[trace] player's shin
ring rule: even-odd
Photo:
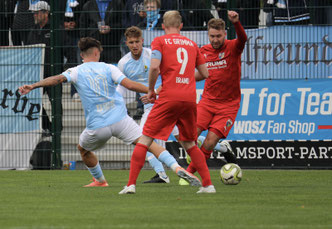
[[[179,165],[173,156],[166,150],[161,153],[160,154],[158,158],[158,160],[164,163],[165,164],[175,172],[176,172],[176,168],[180,166]]]
[[[202,183],[203,187],[204,187],[208,186],[212,184],[209,171],[207,166],[205,158],[203,154],[197,146],[196,145],[191,148],[187,150],[187,154],[188,152],[191,158],[193,164],[194,162],[194,167],[196,168],[202,179]]]
[[[146,157],[147,155],[147,159],[154,170],[157,174],[161,172],[165,172],[164,168],[162,164],[152,153],[148,152],[147,151]]]
[[[142,144],[138,143],[137,143],[134,149],[131,160],[130,167],[129,180],[127,186],[129,186],[133,184],[136,185],[136,181],[141,169],[144,165],[146,154],[148,147]]]
[[[100,165],[99,162],[98,162],[96,166],[92,167],[87,167],[92,176],[99,182],[101,183],[105,182],[105,178],[104,176]]]

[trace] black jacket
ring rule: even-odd
[[[49,23],[48,23],[42,28],[41,29],[39,25],[35,25],[31,30],[29,33],[26,44],[28,45],[37,44],[45,44],[46,46],[45,50],[44,73],[44,78],[51,76],[50,65],[50,44],[51,40],[50,27]]]
[[[122,35],[124,32],[122,25],[122,20],[123,0],[112,0],[109,4],[106,11],[104,20],[106,25],[111,27],[110,33],[106,34],[100,34],[98,27],[98,23],[101,19],[98,6],[95,0],[90,0],[83,5],[83,11],[80,16],[80,37],[92,37],[100,41],[104,49],[101,60],[107,62],[118,62],[121,56],[119,49],[120,40]]]

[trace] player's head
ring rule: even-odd
[[[101,53],[103,49],[101,45],[100,41],[90,37],[84,37],[79,40],[78,45],[79,48],[81,53],[81,56],[83,59],[90,58],[98,59],[99,62],[100,57],[100,53]]]
[[[211,44],[214,49],[218,49],[223,46],[226,36],[225,26],[225,22],[221,19],[220,19],[213,18],[209,20],[208,25],[208,32],[209,40]]]
[[[132,27],[127,28],[125,32],[126,41],[126,45],[127,45],[131,53],[133,58],[137,60],[138,59],[140,58],[143,48],[143,43],[142,30],[135,26],[130,26]]]
[[[182,18],[179,12],[174,10],[170,11],[168,11],[164,14],[163,18],[163,22],[162,26],[164,30],[166,29],[175,28],[181,30],[183,25],[182,22]]]

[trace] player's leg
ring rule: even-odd
[[[223,155],[227,163],[236,163],[236,157],[234,152],[233,151],[231,145],[227,142],[229,141],[224,140],[220,141],[220,139],[217,144],[215,146],[213,150],[214,150],[222,153],[220,154]],[[197,141],[202,143],[204,142],[206,138],[203,136],[199,136]],[[199,144],[198,142],[198,145],[200,148]]]
[[[130,163],[129,179],[127,184],[122,191],[119,192],[119,194],[132,194],[136,193],[136,182],[139,174],[144,165],[146,154],[148,150],[148,146],[152,145],[153,139],[153,138],[143,135],[133,143],[136,144],[136,145],[133,152]]]
[[[82,160],[87,167],[90,173],[93,177],[93,182],[84,187],[108,186],[97,157],[92,151],[96,150],[104,146],[104,145],[111,136],[108,130],[109,126],[95,130],[89,130],[85,129],[80,136],[78,148],[80,152]]]
[[[215,193],[216,191],[211,181],[209,170],[207,166],[205,158],[203,154],[197,146],[194,141],[182,141],[182,145],[186,148],[185,149],[190,156],[192,160],[192,162],[200,175],[202,179],[202,185],[203,187],[196,193]]]
[[[190,185],[195,186],[200,186],[201,184],[200,180],[195,176],[187,171],[179,165],[175,158],[164,148],[154,142],[149,146],[149,151],[153,152],[158,159],[159,160],[165,164],[175,172],[179,177],[184,179],[188,181]]]
[[[149,180],[147,181],[142,182],[144,183],[168,183],[170,182],[169,178],[166,173],[162,163],[150,152],[147,152],[146,156],[149,163],[156,173],[156,175]],[[142,117],[141,120],[140,125],[142,129],[150,112],[152,107],[147,107],[149,108],[146,108]],[[164,141],[155,139],[157,140],[154,140],[160,145],[164,144]]]

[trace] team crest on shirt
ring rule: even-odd
[[[146,65],[144,65],[144,72],[147,72],[148,70],[148,66]]]
[[[223,59],[224,57],[224,52],[219,53],[219,57],[218,55],[219,59]]]
[[[231,119],[228,119],[226,123],[226,126],[224,128],[226,129],[224,131],[226,132],[229,127],[233,125],[233,123]]]
[[[204,54],[204,58],[206,59],[207,58],[207,54]]]

